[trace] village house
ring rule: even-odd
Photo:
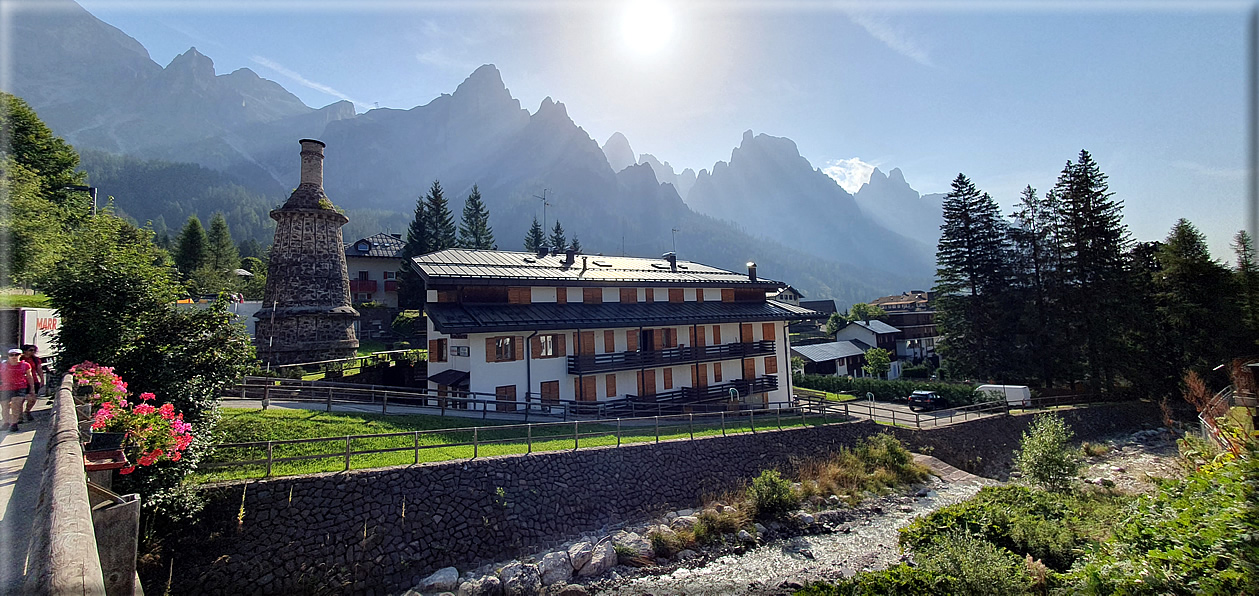
[[[784,284],[759,278],[752,262],[744,274],[677,259],[671,252],[659,259],[579,255],[572,251],[556,254],[450,249],[415,257],[412,264],[426,285],[430,389],[468,391],[496,398],[499,411],[513,411],[519,403],[607,403],[629,399],[642,404],[666,404],[675,408],[727,407],[733,395],[744,406],[762,407],[790,402],[788,321],[822,316],[814,311],[766,299],[766,293]]]
[[[931,293],[920,290],[911,290],[898,295],[886,296],[875,299],[869,303],[879,307],[888,314],[886,322],[901,331],[896,340],[896,353],[901,359],[914,364],[928,362],[933,366],[939,366],[939,357],[935,351],[939,338],[935,320],[936,316]]]
[[[375,302],[390,308],[398,308],[397,281],[396,276],[398,271],[404,244],[400,234],[378,233],[346,244],[345,251],[347,269],[353,301],[357,303]]]

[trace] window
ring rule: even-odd
[[[625,303],[637,303],[637,288],[620,288],[620,302]]]
[[[719,325],[713,325],[712,330],[712,339],[713,345],[721,345],[722,341],[721,336],[721,329]]]
[[[604,330],[604,343],[605,353],[615,353],[615,332],[612,330]]]
[[[357,279],[360,281],[366,281],[370,279],[368,271],[357,271]]]
[[[762,323],[762,339],[765,341],[772,341],[776,340],[776,325],[773,323]]]
[[[498,337],[487,337],[485,341],[486,357],[486,362],[501,362],[512,361],[521,359],[522,355],[519,348],[523,341],[523,337],[517,336],[500,336]]]
[[[645,302],[650,303],[655,302],[655,297],[654,288],[645,288],[644,292]]]
[[[735,302],[735,293],[734,289],[721,289],[721,302]]]
[[[556,304],[566,304],[567,302],[568,289],[564,287],[557,287],[556,290]]]
[[[461,357],[466,357],[470,356],[470,348],[467,346],[450,346],[450,354],[454,356]]]
[[[496,402],[496,411],[503,412],[509,412],[516,411],[516,386],[512,385],[510,386],[499,386],[495,388]]]
[[[515,360],[515,347],[510,336],[496,340],[495,349],[495,359],[500,361]]]
[[[583,288],[583,303],[590,304],[602,304],[602,288]]]
[[[562,334],[547,334],[534,336],[531,341],[531,357],[541,359],[560,357],[565,356],[566,352],[566,336]]]
[[[704,302],[704,294],[705,290],[701,288],[695,289],[696,295],[696,302],[700,303]]]
[[[386,280],[394,280],[396,276],[396,272],[391,271],[387,271],[383,273],[383,278]]]
[[[508,287],[508,302],[511,304],[529,304],[532,302],[531,289],[530,287]]]
[[[668,298],[670,303],[680,303],[684,302],[684,290],[681,288],[670,288],[668,291]]]
[[[447,362],[447,339],[443,338],[441,339],[429,340],[428,355],[429,362]]]

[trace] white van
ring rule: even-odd
[[[1031,405],[1031,397],[1030,388],[1026,386],[1010,385],[981,385],[975,389],[980,398],[978,401],[985,401],[985,398],[991,400],[999,400],[1004,398],[1008,406],[1017,407],[1025,407]]]

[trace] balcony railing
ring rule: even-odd
[[[398,283],[396,280],[386,280],[384,283],[384,292],[393,292],[397,291],[397,287]]]
[[[350,280],[350,291],[356,293],[371,293],[377,291],[377,280]]]
[[[737,390],[739,397],[745,397],[752,394],[774,391],[779,388],[778,375],[767,375],[749,380],[739,379],[724,383],[700,387],[686,387],[657,393],[653,395],[626,395],[634,412],[660,411],[665,412],[673,411],[684,406],[707,405],[713,407],[704,407],[700,409],[714,409],[716,402],[729,402],[731,398],[731,389]],[[716,409],[727,409],[724,404]]]
[[[747,343],[732,343],[720,345],[697,347],[687,346],[650,351],[641,350],[592,355],[568,355],[568,373],[574,375],[627,370],[733,359],[759,355],[772,355],[775,351],[775,341],[769,340]]]

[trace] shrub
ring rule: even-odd
[[[800,498],[793,489],[790,481],[781,477],[776,470],[764,470],[752,483],[747,492],[748,498],[755,510],[757,518],[766,519],[774,519],[784,516],[798,506]]]
[[[801,492],[804,497],[816,495],[827,496],[832,494],[846,497],[849,504],[855,504],[864,491],[876,492],[902,484],[924,481],[930,475],[926,468],[913,462],[911,455],[899,441],[888,433],[864,438],[855,449],[842,449],[829,458],[814,459],[796,463],[801,481]]]
[[[1081,450],[1084,455],[1091,457],[1099,457],[1108,453],[1110,449],[1109,445],[1102,443],[1095,443],[1083,442],[1081,446]]]
[[[653,531],[648,534],[648,538],[652,546],[654,552],[659,556],[669,558],[678,552],[687,548],[687,544],[679,534],[671,531]]]
[[[840,579],[834,584],[818,583],[812,584],[797,592],[796,596],[931,596],[953,593],[953,578],[936,575],[918,567],[901,564],[884,570],[859,573],[852,577]]]
[[[926,379],[930,376],[931,372],[928,366],[924,365],[913,365],[902,368],[901,375],[903,378],[910,379]]]
[[[1070,482],[1078,474],[1079,465],[1073,452],[1068,447],[1073,434],[1067,427],[1062,418],[1053,414],[1041,414],[1036,417],[1028,430],[1024,432],[1020,449],[1016,452],[1015,459],[1016,466],[1030,480],[1050,490],[1061,491],[1066,489]]]
[[[940,536],[924,548],[915,552],[915,560],[926,574],[938,577],[948,577],[954,580],[947,593],[965,595],[1014,595],[1027,593],[1031,584],[1031,578],[1026,565],[1022,559],[1009,551],[986,541],[978,539],[963,531],[951,531]]]
[[[832,393],[842,393],[863,396],[867,393],[872,393],[878,401],[894,401],[905,400],[914,390],[927,390],[935,392],[942,397],[947,405],[953,407],[974,403],[975,397],[974,386],[965,384],[934,382],[921,382],[909,380],[885,380],[866,378],[851,378],[828,375],[817,375],[795,374],[792,385]]]
[[[736,533],[747,525],[748,520],[745,514],[739,512],[729,513],[723,512],[713,509],[706,509],[696,516],[697,520],[693,530],[694,541],[703,544],[710,544],[720,541],[723,535]]]
[[[423,330],[421,327],[426,324],[422,313],[418,310],[402,310],[391,323],[391,327],[394,332],[403,337],[415,337]]]

